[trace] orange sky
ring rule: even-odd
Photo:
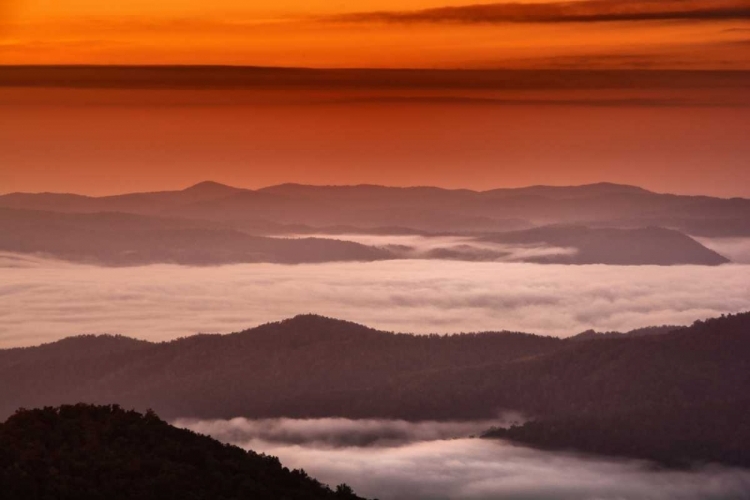
[[[209,179],[237,186],[255,188],[280,183],[422,185],[481,189],[538,184],[570,185],[605,181],[634,184],[659,191],[750,197],[750,119],[750,75],[712,83],[684,74],[667,74],[649,83],[626,73],[629,87],[612,77],[594,85],[590,76],[561,73],[558,78],[566,89],[530,78],[525,91],[523,78],[505,90],[460,89],[461,85],[443,88],[424,88],[425,83],[439,78],[430,74],[410,86],[383,87],[364,77],[348,86],[326,83],[310,87],[282,83],[278,88],[115,88],[26,88],[0,87],[0,192],[47,191],[99,194],[176,189]],[[470,74],[468,83],[482,80]]]
[[[123,3],[94,0],[0,0],[0,65],[75,64],[116,65],[201,64],[343,68],[403,68],[648,69],[660,76],[654,80],[635,80],[630,73],[608,77],[604,83],[591,76],[561,73],[542,85],[530,80],[474,85],[485,77],[465,72],[448,86],[434,85],[434,79],[455,77],[428,73],[392,86],[393,73],[367,74],[302,84],[294,73],[276,82],[220,88],[184,81],[139,84],[127,83],[65,83],[67,79],[16,81],[0,66],[0,191],[66,191],[99,194],[177,188],[208,179],[253,188],[282,182],[331,183],[425,184],[482,189],[533,184],[573,184],[604,181],[631,183],[662,191],[750,196],[750,119],[750,72],[729,84],[680,73],[658,73],[665,68],[709,70],[750,70],[750,2],[746,0],[589,0],[475,4],[477,0],[277,0],[273,2],[226,0],[131,0]],[[219,72],[218,81],[232,80]]]
[[[630,67],[750,68],[750,8],[745,0],[579,0],[575,2],[529,1],[517,5],[495,4],[479,10],[471,0],[365,0],[334,2],[323,0],[279,0],[272,2],[228,0],[203,1],[187,0],[104,2],[97,0],[4,0],[0,33],[0,64],[44,64],[77,63],[114,64],[218,64],[341,67]]]

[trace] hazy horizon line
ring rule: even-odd
[[[335,184],[319,184],[289,181],[277,183],[256,187],[249,187],[206,179],[206,180],[191,183],[183,187],[137,191],[128,191],[114,192],[107,194],[87,194],[82,192],[62,191],[18,191],[0,192],[0,197],[15,195],[70,195],[96,199],[130,195],[135,194],[153,194],[182,192],[205,185],[211,185],[249,192],[257,192],[274,188],[289,186],[320,188],[379,188],[399,190],[426,189],[454,192],[463,192],[481,194],[496,191],[505,191],[524,190],[540,188],[565,189],[585,188],[599,186],[607,186],[637,189],[649,194],[715,198],[716,199],[733,200],[737,199],[748,200],[750,197],[738,196],[721,196],[671,191],[667,192],[651,190],[640,185],[607,181],[601,181],[576,184],[534,184],[510,186],[498,186],[480,190],[466,187],[450,187],[434,184],[414,184],[404,185],[369,183]]]

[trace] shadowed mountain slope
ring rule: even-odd
[[[35,407],[81,401],[100,404],[110,401],[142,409],[153,407],[168,418],[298,417],[399,418],[413,420],[489,419],[502,410],[518,410],[536,419],[526,425],[488,434],[546,448],[567,449],[651,459],[675,467],[708,460],[750,467],[750,430],[746,414],[750,406],[750,312],[704,321],[666,333],[666,326],[628,335],[607,335],[595,341],[568,340],[517,333],[496,333],[418,336],[381,332],[352,323],[315,316],[303,316],[230,335],[201,335],[158,344],[113,337],[79,337],[39,347],[0,351],[0,380],[13,381],[0,387],[0,415],[10,415],[17,407]]]
[[[605,440],[605,423],[637,416],[652,423],[641,433],[643,449],[619,453],[667,461],[664,443],[647,447],[647,437],[674,418],[676,428],[698,429],[712,426],[711,412],[720,412],[724,430],[700,434],[707,442],[705,452],[691,448],[687,458],[750,466],[750,442],[743,441],[739,452],[734,440],[750,436],[726,431],[745,420],[750,382],[750,312],[701,322],[666,333],[618,336],[589,342],[516,333],[496,333],[419,336],[381,332],[352,323],[315,316],[303,316],[230,335],[202,335],[159,344],[129,341],[119,338],[90,336],[39,347],[0,351],[0,379],[13,382],[0,387],[0,414],[7,415],[19,407],[34,407],[80,401],[101,404],[111,401],[141,409],[152,407],[168,418],[298,417],[399,418],[415,420],[488,419],[503,410],[517,410],[545,422],[561,422],[576,429],[590,421]],[[548,443],[552,448],[568,445],[595,452],[607,452],[598,448],[558,437],[552,429]],[[518,430],[516,435],[503,435],[541,445],[545,442],[526,437]]]
[[[0,351],[0,377],[18,382],[0,389],[0,414],[5,414],[20,406],[33,407],[76,401],[98,402],[115,401],[139,408],[153,408],[168,417],[294,416],[298,417],[331,416],[432,418],[427,406],[422,414],[409,415],[399,409],[401,397],[409,394],[396,394],[377,404],[369,396],[389,390],[395,384],[428,381],[441,370],[467,368],[502,363],[555,350],[563,343],[560,339],[512,333],[441,336],[394,335],[346,322],[313,316],[302,316],[227,336],[203,335],[161,344],[151,344],[135,351],[121,350],[104,355],[78,356],[73,363],[69,350],[54,359],[48,353],[65,347],[59,343],[41,347]],[[110,338],[86,337],[87,344],[112,343]],[[88,347],[80,352],[95,352],[98,348]]]
[[[750,313],[710,321],[665,334],[584,342],[516,333],[492,333],[445,336],[419,336],[381,332],[352,323],[307,315],[229,335],[202,335],[160,344],[141,343],[107,351],[90,345],[114,344],[109,337],[90,337],[33,348],[0,350],[0,378],[16,382],[0,388],[0,415],[18,408],[59,404],[66,401],[117,401],[139,408],[152,407],[169,417],[373,416],[415,419],[485,418],[504,408],[543,414],[563,414],[611,410],[670,401],[704,403],[709,397],[722,402],[741,395],[750,380]],[[69,348],[76,341],[81,348]],[[72,363],[72,351],[79,352]]]
[[[76,214],[20,210],[0,209],[0,251],[43,254],[72,261],[111,265],[133,265],[155,263],[170,263],[196,265],[261,262],[282,263],[304,263],[342,261],[374,261],[393,257],[387,251],[351,242],[317,238],[274,238],[250,235],[236,230],[218,227],[207,222],[160,218],[118,213],[94,213]]]
[[[61,500],[127,499],[156,500],[182,499],[201,500],[227,499],[354,500],[359,498],[343,485],[335,492],[310,477],[303,471],[292,471],[282,466],[277,458],[245,451],[183,429],[172,427],[150,412],[144,415],[115,406],[90,406],[80,405],[18,411],[0,426],[0,483],[4,500],[31,500],[49,498]]]
[[[0,208],[0,251],[46,255],[72,261],[111,265],[135,265],[157,263],[196,265],[266,262],[286,264],[346,261],[369,261],[404,258],[534,262],[539,263],[639,265],[676,265],[681,264],[716,265],[728,262],[724,257],[677,231],[660,228],[632,229],[595,229],[579,226],[553,226],[474,237],[461,237],[462,244],[450,243],[450,238],[434,239],[445,243],[426,252],[396,245],[370,246],[356,242],[336,239],[343,227],[329,226],[330,237],[271,237],[253,235],[250,231],[271,232],[295,227],[302,233],[310,230],[309,226],[289,226],[246,222],[216,221],[178,217],[148,216],[117,212],[69,213],[48,211]],[[409,234],[410,230],[402,228],[371,228],[372,232]],[[205,186],[210,191],[224,187]],[[354,228],[353,233],[365,233]]]
[[[687,468],[714,463],[750,467],[750,421],[747,417],[750,412],[750,397],[730,402],[672,407],[665,405],[647,409],[640,408],[615,414],[593,415],[570,415],[535,420],[506,429],[498,428],[489,430],[482,437],[509,440],[520,444],[549,450],[586,452],[590,454],[651,460],[666,467]]]

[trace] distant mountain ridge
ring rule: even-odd
[[[729,261],[679,230],[687,227],[691,234],[750,235],[750,200],[662,195],[631,186],[604,183],[569,187],[534,186],[527,188],[484,191],[452,190],[429,187],[395,188],[371,185],[349,186],[311,186],[287,184],[252,191],[206,181],[181,191],[128,194],[98,198],[63,194],[13,194],[0,196],[0,251],[43,254],[68,260],[115,265],[168,263],[204,265],[259,262],[292,263],[381,260],[399,258],[415,258],[414,252],[398,252],[396,247],[364,245],[340,237],[346,229],[350,234],[452,236],[474,239],[463,245],[451,245],[420,253],[416,257],[476,261],[511,260],[542,263],[637,265],[720,265]],[[553,247],[564,251],[531,255],[508,247]]]
[[[65,212],[120,212],[238,223],[263,220],[269,223],[310,225],[315,227],[350,225],[365,228],[384,226],[402,226],[416,230],[436,232],[497,231],[542,225],[570,223],[624,227],[660,226],[671,227],[699,236],[750,236],[750,199],[728,199],[655,193],[635,186],[604,183],[579,186],[537,186],[479,191],[430,187],[389,187],[373,185],[339,186],[315,186],[296,184],[284,184],[256,190],[236,188],[207,180],[183,190],[98,197],[48,193],[13,193],[0,196],[0,207]]]
[[[62,213],[7,209],[0,208],[0,251],[44,255],[77,262],[121,266],[167,263],[189,265],[214,265],[240,263],[278,263],[289,264],[352,261],[371,261],[388,259],[394,257],[388,251],[348,241],[318,238],[275,238],[253,235],[209,222],[146,216],[114,212],[78,213]]]
[[[149,216],[114,212],[68,213],[0,208],[0,251],[44,255],[77,262],[121,266],[166,263],[189,265],[211,265],[241,263],[279,263],[288,264],[357,261],[364,262],[409,258],[447,259],[471,261],[514,261],[566,264],[662,265],[694,264],[699,265],[720,265],[730,261],[691,238],[676,231],[662,228],[627,229],[589,228],[578,226],[548,226],[529,230],[477,235],[459,244],[446,243],[427,252],[420,252],[409,246],[364,244],[339,238],[341,228],[329,227],[330,234],[304,236],[305,229],[300,227],[300,235],[257,236],[248,231],[209,221]],[[399,228],[374,228],[374,234],[413,234],[411,230]],[[527,249],[551,250],[526,255]],[[349,230],[354,233],[367,234],[367,230]]]

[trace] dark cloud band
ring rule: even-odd
[[[750,19],[750,5],[747,1],[727,0],[586,0],[582,1],[537,3],[532,4],[514,3],[503,3],[436,8],[416,11],[385,11],[360,13],[338,16],[327,19],[344,22],[434,23],[452,23],[471,24],[494,23],[551,23],[637,21],[666,20],[727,20]]]

